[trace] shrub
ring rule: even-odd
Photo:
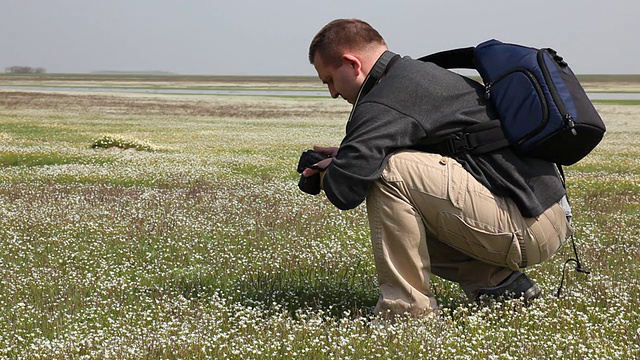
[[[95,140],[92,144],[91,148],[112,148],[129,149],[133,149],[143,151],[151,151],[156,150],[154,146],[150,144],[140,140],[132,138],[110,135],[104,135]]]

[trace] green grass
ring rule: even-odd
[[[35,166],[47,166],[71,164],[75,164],[82,163],[89,160],[87,160],[81,157],[66,156],[62,156],[58,154],[34,154],[14,153],[7,152],[0,154],[0,167],[19,166],[24,166],[28,167]]]
[[[438,278],[431,283],[443,311],[437,317],[421,319],[401,318],[391,324],[370,316],[379,295],[364,206],[344,212],[335,209],[325,198],[308,196],[298,190],[295,168],[300,152],[315,144],[336,145],[342,139],[349,106],[333,99],[279,99],[258,97],[83,95],[0,92],[0,307],[0,359],[203,359],[378,358],[417,359],[516,358],[623,359],[640,357],[640,256],[638,252],[640,199],[638,106],[597,104],[609,129],[602,144],[583,161],[565,169],[575,217],[576,239],[582,262],[593,272],[590,276],[568,270],[563,297],[552,296],[559,284],[563,262],[573,255],[569,244],[551,261],[526,270],[542,288],[545,296],[527,307],[518,300],[482,308],[468,303],[458,285]],[[105,133],[138,144],[153,144],[154,151],[126,150],[122,147],[91,148]]]

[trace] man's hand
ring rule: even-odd
[[[302,175],[306,177],[312,176],[320,172],[321,180],[321,188],[323,188],[322,184],[322,180],[326,169],[329,165],[338,151],[338,147],[330,147],[314,146],[313,149],[316,152],[330,156],[326,159],[322,160],[315,164],[314,164],[317,169],[307,168],[303,171]]]
[[[336,155],[338,151],[338,147],[328,147],[314,146],[313,149],[315,152],[326,155],[328,158],[320,161],[313,166],[318,168],[316,169],[312,168],[308,168],[304,170],[302,174],[306,177],[308,177],[324,171],[329,165],[333,159],[332,158]]]
[[[338,147],[330,147],[314,146],[313,149],[314,151],[322,154],[326,154],[329,157],[335,157],[338,151]]]

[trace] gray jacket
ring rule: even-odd
[[[459,131],[470,125],[496,118],[495,111],[483,101],[484,88],[477,82],[431,64],[403,57],[390,65],[384,77],[366,94],[361,94],[353,110],[337,154],[328,168],[323,180],[326,196],[337,207],[344,210],[356,207],[366,198],[371,183],[379,178],[389,156],[402,149],[415,149],[430,151],[429,147],[422,144]],[[452,156],[481,183],[496,195],[511,197],[525,217],[535,217],[562,198],[566,193],[555,165],[549,162],[532,158],[518,157],[509,147],[488,154],[478,155],[461,154]]]

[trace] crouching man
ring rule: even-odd
[[[484,89],[481,84],[432,64],[397,55],[389,51],[382,36],[367,23],[356,19],[338,19],[327,24],[312,40],[308,58],[333,98],[341,97],[354,106],[346,127],[346,134],[339,147],[313,147],[316,151],[329,157],[303,171],[304,177],[320,176],[320,183],[328,199],[340,210],[352,209],[366,200],[373,250],[381,294],[375,312],[384,315],[407,313],[421,315],[436,311],[438,306],[430,285],[431,274],[459,283],[470,300],[476,300],[483,296],[498,298],[523,298],[527,301],[540,296],[542,290],[519,269],[548,260],[573,232],[567,218],[570,208],[560,205],[566,193],[555,165],[539,159],[519,157],[508,147],[484,155],[447,154],[429,145],[434,140],[459,131],[468,126],[496,118],[495,110],[484,101]]]

